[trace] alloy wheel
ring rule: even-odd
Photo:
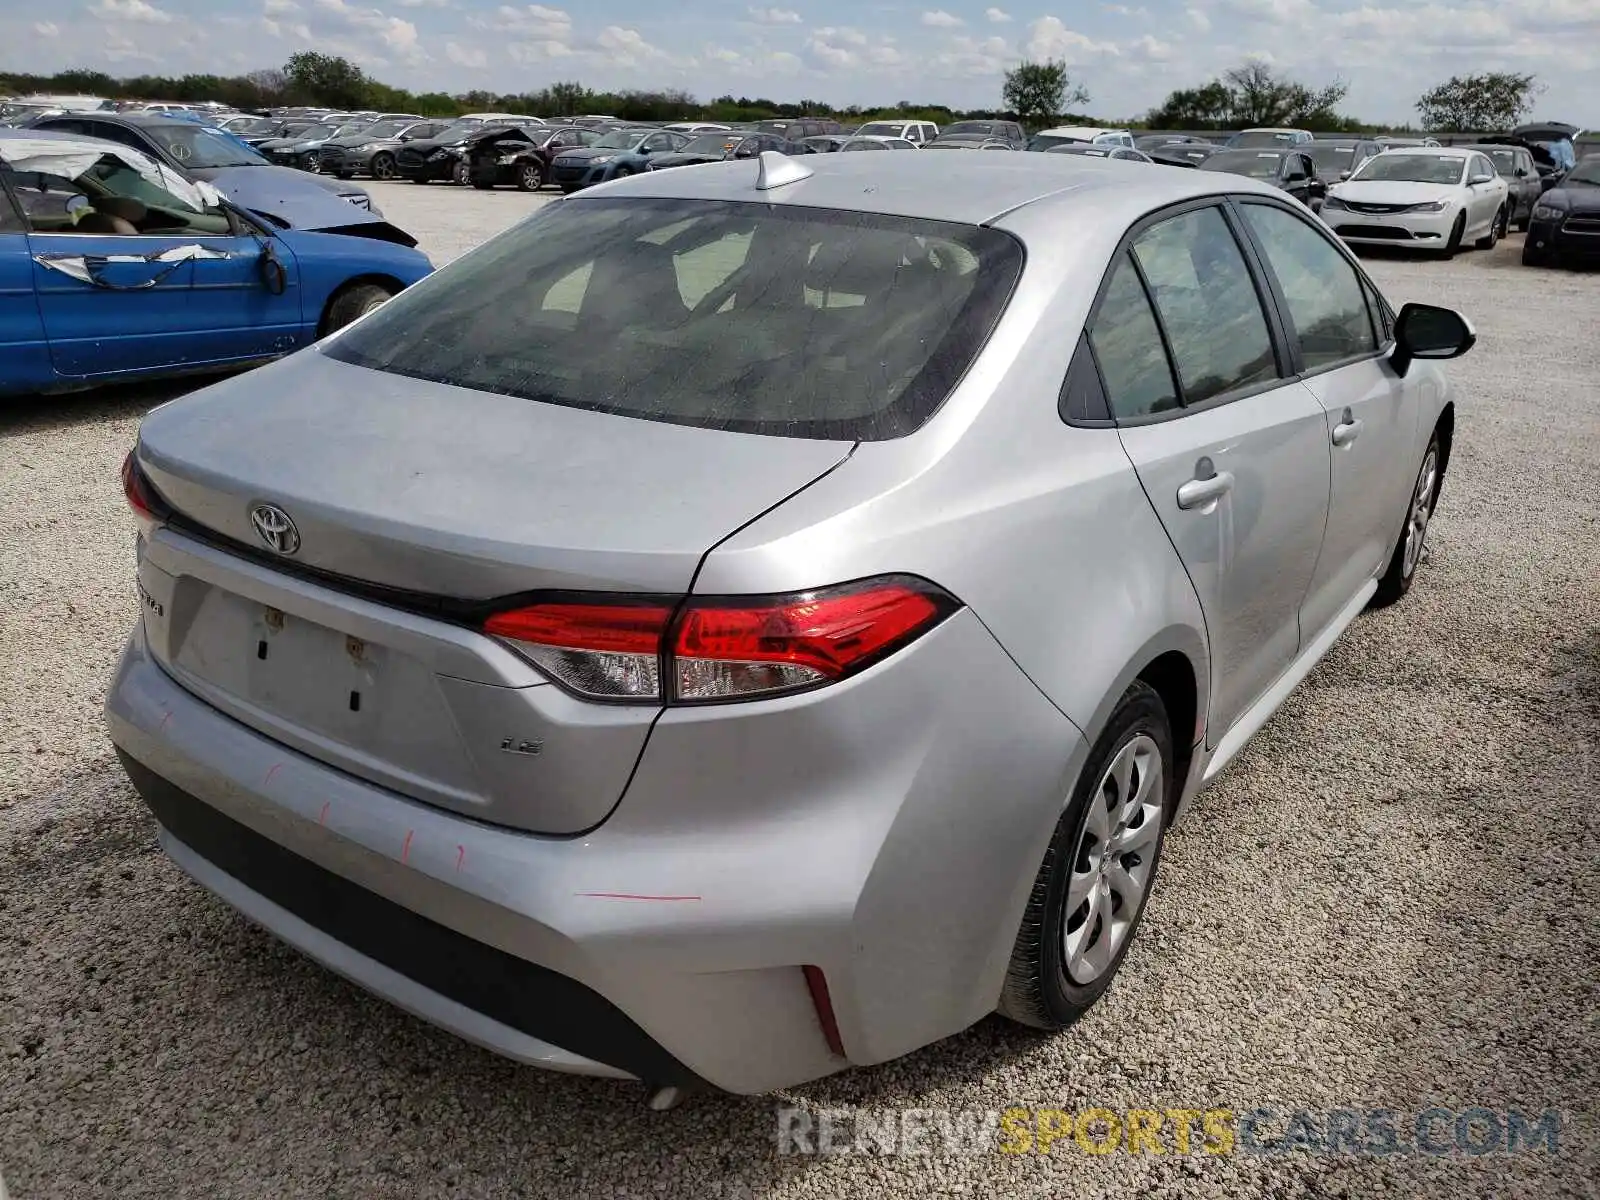
[[[1113,758],[1088,803],[1067,886],[1063,927],[1063,963],[1070,982],[1081,987],[1092,983],[1111,967],[1137,920],[1152,877],[1161,833],[1165,792],[1161,751],[1152,737],[1142,733],[1129,740]]]
[[[1405,532],[1405,546],[1402,567],[1405,577],[1411,577],[1422,559],[1426,535],[1433,510],[1433,498],[1438,476],[1436,451],[1430,448],[1421,468],[1413,494]]]
[[[452,178],[454,183],[461,186],[466,186],[470,181],[470,167],[464,160],[455,164],[452,170]]]
[[[379,154],[372,159],[371,168],[372,177],[377,180],[386,181],[393,178],[396,170],[394,161],[389,155]]]

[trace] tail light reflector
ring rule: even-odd
[[[548,675],[582,697],[619,701],[698,703],[766,697],[827,685],[864,669],[924,634],[958,606],[955,600],[923,579],[893,576],[783,597],[689,597],[677,609],[660,602],[596,601],[538,603],[491,616],[484,631],[505,640]]]
[[[661,645],[673,610],[669,606],[590,603],[544,603],[493,615],[485,624],[486,632],[509,640],[538,667],[576,693],[590,698],[656,700],[661,696]]]
[[[143,526],[147,528],[166,519],[167,511],[166,505],[156,494],[137,462],[136,450],[130,450],[124,460],[121,471],[121,478],[125,498],[130,508]]]

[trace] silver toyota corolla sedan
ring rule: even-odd
[[[1063,1028],[1103,993],[1126,955],[1157,874],[1164,833],[1366,607],[1397,601],[1410,589],[1453,444],[1455,406],[1436,360],[1464,353],[1474,333],[1453,311],[1408,304],[1397,313],[1329,231],[1291,198],[1246,178],[1067,156],[1016,154],[964,173],[935,157],[768,156],[635,177],[555,203],[311,349],[160,407],[146,417],[123,478],[135,512],[141,613],[109,693],[109,731],[171,857],[201,884],[294,946],[405,1009],[513,1058],[551,1068],[641,1079],[662,1099],[701,1084],[751,1094],[908,1053],[997,1011],[1042,1028]]]

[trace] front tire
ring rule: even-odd
[[[1388,607],[1403,598],[1411,588],[1426,545],[1425,540],[1442,483],[1442,459],[1439,439],[1436,432],[1430,440],[1407,504],[1405,520],[1398,543],[1371,603],[1372,608]]]
[[[1123,695],[1087,760],[1037,874],[1012,954],[998,1010],[1014,1021],[1041,1029],[1060,1030],[1076,1020],[1106,991],[1126,955],[1155,881],[1170,804],[1177,791],[1172,735],[1166,708],[1153,688],[1139,680]]]
[[[465,186],[471,182],[470,167],[466,162],[462,161],[455,164],[452,170],[452,181],[459,186]]]
[[[361,316],[379,307],[394,295],[397,290],[382,284],[370,283],[348,285],[335,295],[327,307],[319,336],[325,336],[349,324]]]
[[[518,164],[516,168],[516,175],[515,182],[518,189],[527,192],[535,192],[541,189],[545,183],[543,165],[536,162]]]
[[[392,155],[381,153],[373,157],[369,170],[373,180],[386,181],[393,179],[396,173],[396,163]]]

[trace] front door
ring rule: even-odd
[[[45,170],[16,173],[17,193],[31,226],[27,236],[33,284],[49,341],[53,369],[61,377],[90,379],[144,371],[182,369],[258,358],[292,349],[301,333],[300,299],[294,260],[281,245],[243,233],[225,211],[205,208],[204,201],[174,194],[110,153],[71,178]],[[264,284],[259,261],[266,245],[275,245],[290,286],[276,295]]]
[[[1305,386],[1322,407],[1331,462],[1331,486],[1326,534],[1302,610],[1302,641],[1309,641],[1338,616],[1367,583],[1381,574],[1402,522],[1415,468],[1406,461],[1415,442],[1419,408],[1411,399],[1411,388],[1390,368],[1365,285],[1344,252],[1310,220],[1275,205],[1246,201],[1239,208],[1283,299],[1291,347]]]
[[[1220,205],[1188,210],[1148,227],[1118,261],[1090,335],[1124,447],[1195,588],[1206,619],[1213,682],[1207,736],[1212,746],[1292,662],[1300,649],[1298,610],[1316,564],[1327,512],[1330,464],[1323,410],[1308,390],[1283,373],[1252,273]]]

